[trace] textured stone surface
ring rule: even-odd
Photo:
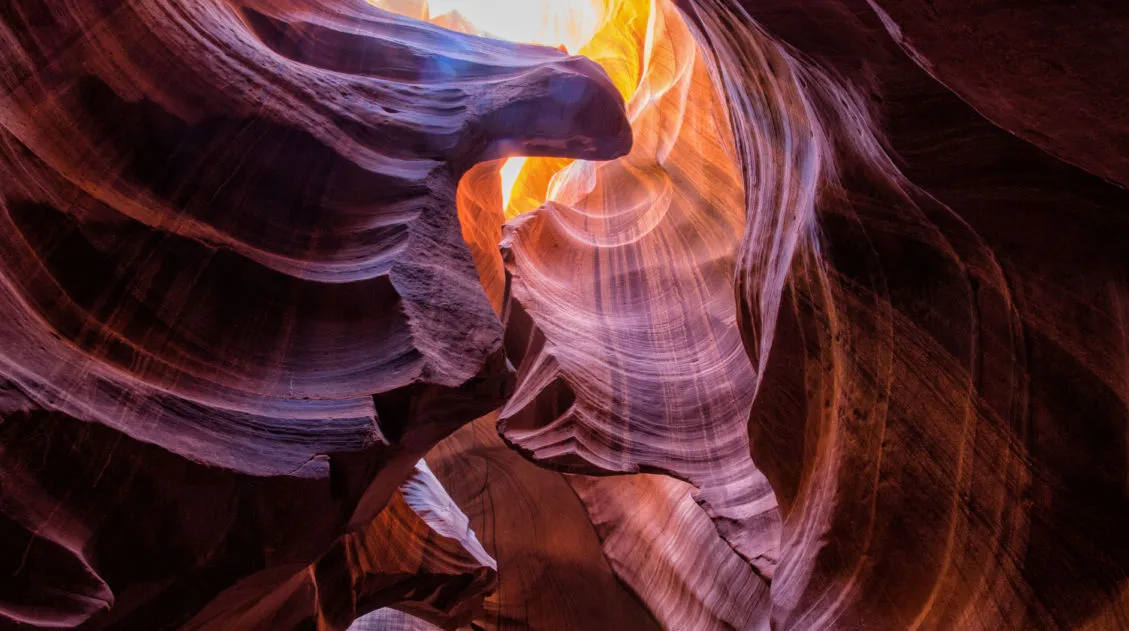
[[[688,484],[666,476],[642,474],[631,476],[601,477],[569,476],[569,483],[584,503],[603,544],[604,552],[616,573],[643,601],[665,629],[747,629],[767,630],[769,626],[769,584],[758,571],[720,538],[716,527],[705,510],[693,500],[694,488]]]
[[[994,123],[1058,157],[1124,187],[1129,185],[1129,87],[1125,80],[1125,59],[1129,58],[1129,5],[1115,0],[1091,0],[1060,2],[973,2],[966,0],[873,0],[869,3],[880,16],[891,37],[924,69]]]
[[[519,370],[517,391],[501,411],[499,428],[506,441],[534,460],[565,471],[589,474],[665,472],[698,486],[698,496],[724,536],[767,577],[772,574],[779,523],[771,488],[749,458],[746,421],[754,390],[754,375],[738,336],[732,276],[743,218],[742,187],[719,95],[712,87],[706,60],[672,3],[652,3],[638,87],[627,108],[636,138],[631,154],[615,162],[575,162],[553,179],[547,204],[506,224],[502,245],[508,273],[507,353]]]
[[[362,530],[348,533],[311,568],[318,589],[319,629],[347,629],[358,616],[380,608],[395,605],[413,617],[449,628],[468,624],[481,612],[483,599],[496,588],[496,564],[480,544],[468,521],[422,460],[384,510]]]
[[[1129,521],[1126,478],[1126,286],[1129,195],[1016,138],[1022,127],[996,127],[923,71],[887,33],[897,28],[860,2],[746,3],[762,30],[733,28],[750,20],[715,2],[702,2],[698,18],[721,62],[747,164],[763,165],[745,181],[790,183],[753,196],[737,277],[742,333],[762,376],[749,424],[754,460],[772,482],[784,517],[780,561],[772,586],[772,616],[777,628],[1118,629],[1129,622],[1126,593],[1129,547],[1120,535]],[[1027,50],[1004,39],[982,43],[990,49],[975,62],[990,74]],[[1023,93],[1025,84],[997,75],[995,93]],[[1022,13],[1050,33],[1061,32],[1044,11]],[[785,241],[796,244],[791,259],[765,256]],[[929,37],[957,49],[963,40],[939,30]],[[1068,97],[1048,80],[1046,106]],[[990,15],[1007,3],[963,3]],[[1030,35],[1031,46],[1054,46],[1044,35]],[[990,105],[971,93],[962,95],[982,111]],[[1123,61],[1094,71],[1124,70]],[[1077,129],[1102,133],[1079,119]]]
[[[425,621],[394,609],[380,609],[357,619],[349,629],[349,631],[435,631],[440,628]]]
[[[460,216],[484,286],[506,315],[508,357],[519,369],[519,390],[502,413],[505,438],[536,462],[563,471],[616,473],[660,469],[700,481],[704,490],[659,475],[600,478],[539,472],[510,452],[479,421],[442,443],[427,457],[499,562],[500,588],[481,623],[488,628],[647,628],[655,623],[606,584],[613,571],[664,628],[767,628],[775,514],[770,491],[751,463],[744,438],[754,379],[737,333],[731,275],[743,216],[740,175],[733,160],[733,143],[723,127],[724,110],[709,80],[707,61],[672,5],[617,1],[608,23],[581,52],[601,61],[626,98],[635,136],[633,152],[621,160],[599,164],[533,159],[524,164],[505,214],[527,212],[548,194],[554,201],[506,224],[503,246],[508,273],[503,296],[502,259],[491,245],[503,234],[496,209],[502,196],[494,164],[478,166],[459,186]],[[753,565],[721,538],[718,527],[758,563]]]
[[[427,554],[444,554],[442,531],[397,489],[429,447],[458,426],[500,405],[513,387],[502,351],[502,325],[484,294],[456,217],[455,183],[475,162],[516,152],[606,159],[622,153],[631,145],[621,99],[593,62],[548,49],[472,38],[379,11],[363,2],[9,1],[0,9],[0,376],[4,379],[0,511],[10,535],[4,543],[6,592],[0,610],[9,619],[67,626],[286,628],[314,611],[289,612],[289,605],[313,594],[303,569],[331,550],[316,566],[322,623],[343,629],[378,591],[385,603],[417,599],[422,607],[466,619],[492,578],[478,569],[475,578],[445,592],[446,573],[410,581],[428,570]],[[409,580],[390,602],[389,586],[357,584],[357,572]],[[408,559],[376,559],[370,535]],[[268,599],[237,621],[227,617],[233,609]],[[352,576],[332,595],[325,582]]]
[[[12,621],[43,627],[227,629],[298,629],[320,617],[324,629],[345,629],[356,614],[397,602],[438,623],[467,620],[493,585],[494,563],[479,546],[463,517],[426,468],[419,468],[389,500],[388,506],[359,532],[347,535],[326,552],[340,533],[342,503],[333,499],[329,481],[290,476],[255,478],[191,462],[152,445],[141,443],[95,423],[79,423],[59,413],[8,413],[0,427],[0,475],[4,481],[2,500],[4,537],[1,628],[13,628]]]
[[[1129,629],[1129,204],[1126,129],[1126,10],[1117,2],[960,0],[611,0],[582,60],[553,50],[470,37],[481,30],[455,13],[434,18],[462,35],[351,1],[15,0],[0,7],[0,592],[0,628],[227,629],[985,629]],[[380,6],[428,19],[423,0],[381,0]]]
[[[484,629],[512,631],[602,628],[651,630],[660,628],[643,603],[636,599],[628,588],[620,584],[601,547],[601,541],[585,506],[562,474],[537,467],[506,446],[495,430],[496,415],[490,415],[463,427],[429,453],[426,459],[456,502],[465,511],[482,544],[498,563],[498,589],[486,602],[486,613],[476,623]]]

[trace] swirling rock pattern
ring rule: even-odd
[[[625,586],[620,584],[601,547],[601,540],[585,506],[563,474],[535,466],[505,445],[495,429],[497,414],[492,414],[465,426],[440,443],[426,456],[431,468],[469,518],[485,549],[498,561],[498,589],[485,602],[485,612],[474,624],[484,629],[504,631],[609,628],[652,630],[660,628],[647,608]]]
[[[427,24],[348,0],[100,0],[88,2],[14,0],[0,7],[0,447],[0,627],[195,629],[766,629],[1129,629],[1129,286],[1129,178],[1124,97],[1126,11],[1105,0],[1021,4],[997,0],[609,0],[583,60],[551,49],[487,40],[456,13]],[[429,20],[423,0],[380,0],[377,5]],[[512,191],[499,177],[518,172]]]
[[[1122,186],[1129,186],[1129,89],[1124,80],[1125,65],[1118,62],[1129,56],[1129,38],[1125,37],[1129,11],[1123,3],[1095,1],[1017,4],[1002,2],[976,3],[963,1],[874,0],[870,3],[889,33],[914,61],[991,121],[1060,158]]]
[[[347,535],[326,554],[326,550],[339,535],[341,502],[333,500],[328,481],[292,476],[255,478],[191,462],[155,446],[144,444],[96,423],[79,423],[59,413],[9,410],[0,426],[0,475],[5,482],[1,499],[5,575],[0,628],[60,628],[299,629],[319,618],[323,629],[345,629],[355,616],[382,605],[399,604],[439,623],[452,624],[469,618],[493,584],[494,564],[474,539],[465,519],[422,465],[394,495],[385,509],[359,533]],[[398,544],[382,554],[361,554],[372,540]]]
[[[772,490],[749,456],[746,420],[754,389],[754,374],[737,334],[732,278],[743,215],[742,188],[721,103],[705,59],[677,10],[666,2],[651,4],[639,84],[627,107],[636,137],[631,154],[615,162],[575,162],[553,178],[548,204],[507,223],[503,243],[508,273],[507,352],[519,369],[517,390],[501,412],[499,428],[506,441],[536,461],[567,471],[592,474],[662,471],[698,486],[698,498],[731,544],[765,576],[772,576],[779,522]]]
[[[416,618],[449,628],[467,624],[480,612],[483,600],[495,587],[495,563],[478,542],[466,516],[458,508],[422,460],[412,476],[402,485],[387,507],[363,530],[347,534],[311,568],[318,589],[319,629],[347,629],[360,614],[393,605]]]
[[[716,527],[707,514],[693,499],[694,488],[687,483],[665,476],[642,474],[631,476],[603,477],[569,476],[569,483],[584,503],[603,544],[604,552],[616,573],[644,602],[665,629],[752,629],[765,630],[769,628],[769,583],[744,559],[718,536]]]
[[[43,15],[15,9],[8,43],[25,55],[5,55],[5,264],[12,270],[7,288],[7,372],[43,405],[103,423],[201,461],[255,474],[293,473],[321,453],[358,450],[404,431],[391,417],[378,427],[371,395],[424,387],[453,390],[505,380],[497,360],[502,334],[476,283],[454,218],[454,182],[471,163],[501,151],[613,155],[630,140],[613,93],[604,87],[593,64],[541,50],[474,39],[478,60],[437,51],[472,46],[457,35],[349,3],[328,8],[157,2],[137,6],[108,3],[71,23],[40,24],[68,16],[64,4]],[[108,52],[151,61],[144,67],[117,64]],[[606,117],[579,117],[583,107],[606,109]],[[503,392],[471,406],[486,411]],[[416,47],[389,43],[393,32]],[[178,78],[175,92],[162,78]]]
[[[500,405],[513,386],[502,352],[502,326],[481,288],[457,219],[454,185],[475,162],[512,153],[612,158],[631,146],[622,101],[598,65],[551,49],[483,40],[389,14],[361,2],[98,1],[82,2],[17,0],[0,7],[0,374],[4,379],[1,511],[6,529],[5,565],[16,584],[0,600],[3,618],[49,626],[283,628],[304,618],[288,605],[313,593],[302,572],[331,548],[346,552],[315,564],[320,602],[327,603],[326,577],[349,571],[347,608],[319,615],[325,624],[343,629],[362,608],[389,603],[368,597],[355,574],[381,576],[365,534],[377,527],[380,540],[400,534],[398,571],[409,583],[449,541],[470,552],[479,569],[456,590],[405,588],[398,597],[458,617],[490,584],[482,551],[423,518],[427,528],[403,524],[420,510],[399,488],[426,449],[458,426]],[[263,610],[235,620],[225,615],[253,601]]]
[[[917,41],[891,12],[875,12],[863,2],[747,3],[748,14],[722,2],[698,2],[694,13],[724,76],[747,169],[746,190],[769,183],[777,196],[752,194],[737,278],[741,325],[751,356],[762,368],[749,428],[754,460],[772,481],[784,518],[780,560],[772,586],[772,615],[776,628],[1115,629],[1129,625],[1129,547],[1118,535],[1129,522],[1126,480],[1125,295],[1129,260],[1122,246],[1129,195],[1040,151],[987,121],[968,105],[990,113],[999,103],[991,95],[958,89],[967,105],[924,72],[942,67],[902,48]],[[1000,125],[1043,115],[1012,100],[1015,116],[991,116]],[[1030,94],[1023,81],[999,81],[992,94]],[[774,260],[765,254],[785,242],[796,243],[792,256]],[[963,41],[935,31],[925,38],[958,49]],[[988,52],[976,62],[990,72],[1004,62]],[[1024,13],[1029,23],[1042,23],[1047,13]],[[1115,151],[1104,175],[1110,178],[1121,155]],[[1006,39],[988,45],[1017,55]],[[1042,102],[1040,109],[1069,96],[1060,92]],[[1067,132],[1060,139],[1075,150],[1077,139]],[[992,2],[975,5],[991,14]]]
[[[777,628],[1078,628],[1119,629],[1129,625],[1126,584],[1129,547],[1117,537],[1129,517],[1126,482],[1124,285],[1129,265],[1123,250],[1125,193],[1006,133],[1010,131],[1113,181],[1120,147],[1103,163],[1077,155],[1083,144],[1070,132],[1045,143],[1021,126],[1073,94],[1062,90],[1039,108],[992,115],[1001,95],[1032,95],[1023,80],[994,82],[990,93],[947,89],[927,53],[909,45],[892,14],[860,2],[750,3],[746,11],[729,2],[683,2],[725,94],[744,178],[745,230],[736,268],[739,325],[753,368],[744,386],[757,394],[748,423],[752,459],[771,481],[784,517],[780,554],[767,599],[753,581],[746,593],[750,608],[725,621],[709,603],[719,589],[680,601],[678,583],[621,561],[650,540],[681,550],[676,533],[650,535],[658,489],[616,490],[639,482],[574,479],[614,568],[666,625],[723,623],[749,629],[770,616]],[[518,392],[502,412],[504,436],[534,460],[559,469],[594,473],[637,471],[635,457],[664,450],[658,469],[673,473],[701,458],[674,422],[657,422],[646,432],[647,408],[618,419],[606,409],[622,401],[598,389],[649,373],[640,366],[676,365],[679,358],[630,364],[644,354],[630,301],[612,302],[603,321],[584,307],[633,283],[616,277],[615,261],[597,270],[573,249],[602,264],[601,254],[650,233],[632,229],[621,198],[647,190],[606,176],[617,166],[570,166],[533,193],[581,200],[582,211],[555,201],[507,225],[510,358],[520,365]],[[657,279],[684,260],[674,254],[663,269],[648,268],[645,256],[623,258],[646,286],[680,287]],[[623,390],[658,409],[683,394],[660,391],[661,375],[644,387]],[[620,339],[621,373],[604,345],[587,338],[604,326]],[[742,551],[740,534],[762,543],[764,533],[720,520],[721,532]],[[680,303],[640,291],[647,308],[680,315]],[[588,250],[574,245],[595,233],[607,238]],[[637,119],[636,157],[654,136],[640,132]],[[1078,130],[1093,134],[1102,126],[1075,122]]]
[[[693,487],[665,476],[643,475],[596,478],[558,473],[536,467],[505,446],[493,427],[497,417],[491,414],[459,430],[429,452],[427,459],[456,502],[466,511],[485,548],[498,560],[499,590],[486,600],[486,613],[475,623],[485,629],[567,629],[591,626],[631,629],[763,629],[768,621],[768,586],[755,570],[721,539],[705,511],[692,499]]]

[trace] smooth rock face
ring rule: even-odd
[[[1034,629],[1129,629],[1129,193],[1126,91],[1129,15],[1115,1],[1010,2],[993,0],[609,0],[584,57],[472,36],[481,31],[454,12],[431,23],[423,0],[380,0],[384,12],[359,0],[8,0],[0,12],[0,629],[340,630],[395,629]],[[529,155],[512,190],[504,196],[499,171],[509,156]]]
[[[1125,187],[1129,186],[1129,94],[1124,61],[1129,55],[1129,6],[1115,0],[1017,3],[999,2],[978,3],[965,0],[872,0],[870,4],[878,14],[892,37],[919,65],[995,124],[1058,157],[1085,170]]]
[[[425,621],[394,609],[379,609],[356,620],[348,631],[434,631],[440,628]]]
[[[485,601],[485,613],[475,622],[480,628],[505,631],[604,628],[654,630],[659,628],[646,603],[635,597],[633,586],[620,584],[583,499],[575,491],[570,477],[534,465],[506,446],[495,430],[496,413],[461,428],[429,453],[426,460],[465,513],[483,545],[498,564],[498,589]]]

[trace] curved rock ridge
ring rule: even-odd
[[[39,628],[276,631],[407,629],[1121,630],[1129,627],[1129,207],[1124,98],[1129,15],[1116,1],[890,0],[606,0],[601,27],[578,54],[482,38],[458,12],[430,19],[425,0],[378,0],[401,17],[354,0],[7,0],[0,12],[0,630]]]
[[[744,222],[742,185],[719,91],[713,85],[707,62],[678,11],[668,2],[653,2],[648,23],[633,22],[626,26],[646,29],[640,38],[640,81],[627,107],[636,141],[629,155],[611,162],[574,162],[552,178],[546,204],[505,224],[502,244],[508,275],[506,314],[508,357],[519,369],[517,389],[500,414],[499,430],[508,443],[537,462],[563,471],[590,474],[665,472],[699,487],[696,496],[728,541],[766,577],[772,575],[779,521],[772,490],[749,456],[747,418],[756,380],[739,337],[732,285],[740,230]]]
[[[50,11],[17,4],[7,22],[3,77],[5,289],[4,372],[42,405],[103,423],[203,462],[257,474],[291,473],[319,453],[357,450],[404,432],[404,427],[378,427],[371,396],[421,384],[452,390],[483,382],[480,414],[501,401],[500,327],[483,299],[455,221],[453,184],[470,163],[508,151],[610,157],[627,148],[630,138],[618,99],[594,63],[548,50],[468,37],[352,3],[244,4],[153,2],[98,5],[68,13],[62,1]],[[605,116],[580,115],[584,109],[599,109]]]
[[[639,474],[627,476],[596,477],[568,475],[569,484],[584,503],[602,543],[603,550],[615,572],[647,606],[664,629],[723,630],[734,629],[769,630],[769,583],[754,568],[719,537],[715,526],[705,511],[693,499],[695,489],[689,484],[666,476]]]
[[[1125,70],[1122,60],[1129,58],[1129,38],[1126,33],[1129,11],[1123,2],[1096,0],[1015,4],[1006,2],[975,3],[956,0],[872,0],[870,4],[891,36],[915,62],[994,123],[1058,157],[1123,187],[1129,187],[1129,87],[1124,80]]]
[[[31,621],[40,626],[99,628],[279,628],[308,624],[314,598],[339,598],[303,575],[328,550],[354,559],[324,558],[317,566],[324,577],[347,571],[353,595],[320,616],[345,629],[353,612],[402,600],[419,600],[412,612],[448,625],[462,622],[489,588],[493,571],[469,535],[456,537],[434,525],[404,525],[419,508],[398,489],[427,449],[458,426],[502,405],[514,379],[503,355],[501,322],[483,291],[457,219],[455,182],[476,162],[512,154],[612,158],[632,144],[622,99],[599,65],[552,49],[481,39],[383,12],[357,0],[271,2],[154,0],[83,2],[14,0],[0,8],[0,430],[4,432],[0,496],[6,575],[0,619]],[[364,579],[360,569],[376,555],[366,537],[398,541],[400,591]],[[449,574],[456,550],[468,550],[477,570]]]
[[[498,588],[486,599],[484,614],[474,621],[475,628],[506,631],[602,628],[648,631],[661,628],[643,602],[617,579],[584,503],[579,499],[566,475],[537,466],[506,446],[496,431],[497,414],[491,414],[468,424],[437,445],[425,458],[450,495],[466,514],[484,547],[498,563]]]
[[[300,629],[314,626],[321,631],[345,631],[369,613],[394,605],[412,613],[420,628],[455,628],[469,622],[481,609],[484,597],[496,587],[496,568],[493,559],[482,550],[466,520],[422,460],[378,517],[361,529],[344,536],[313,565],[280,581],[277,572],[266,571],[243,580],[214,599],[188,622],[177,628],[186,630],[233,629]]]
[[[649,25],[652,15],[652,0],[607,0],[601,3],[596,0],[576,0],[576,4],[587,2],[600,5],[602,18],[590,39],[577,49],[577,54],[593,59],[604,69],[625,100],[630,102],[640,86],[646,56],[645,51],[649,36]],[[534,209],[552,197],[551,188],[568,175],[561,172],[574,161],[570,158],[548,157],[523,157],[507,160],[501,167],[504,212],[507,220]]]
[[[496,419],[492,416],[476,420],[436,446],[426,457],[457,503],[467,511],[476,530],[499,564],[499,590],[487,600],[486,614],[475,622],[486,629],[652,628],[658,623],[670,629],[731,629],[764,628],[768,621],[768,585],[752,567],[718,536],[715,526],[693,499],[693,486],[664,476],[634,475],[593,478],[539,469],[505,447],[493,427]],[[502,232],[500,162],[479,164],[461,180],[458,192],[460,219],[487,293],[499,307],[503,299],[503,263],[495,245]],[[525,183],[541,172],[540,159],[526,161]],[[622,588],[614,586],[616,575],[657,620],[653,620]],[[508,333],[511,343],[520,341],[522,334],[512,327]]]
[[[319,609],[318,628],[346,630],[362,614],[393,605],[416,618],[447,628],[454,628],[470,623],[482,610],[484,598],[496,588],[496,564],[479,542],[466,517],[448,495],[422,459],[386,508],[361,531],[348,533],[312,567],[312,574],[316,581]]]
[[[421,462],[376,519],[341,539],[343,506],[326,481],[293,476],[255,477],[197,464],[94,423],[78,423],[62,414],[8,407],[0,430],[0,526],[5,534],[0,561],[0,628],[175,629],[194,630],[229,629],[298,630],[320,619],[322,629],[345,629],[357,614],[394,603],[447,627],[469,619],[495,583],[495,564],[478,543],[463,516]]]
[[[473,623],[479,628],[509,630],[599,628],[646,629],[763,629],[768,623],[768,585],[747,562],[719,537],[712,520],[693,499],[692,486],[665,476],[645,475],[594,477],[564,474],[538,467],[506,447],[495,431],[496,415],[488,415],[458,430],[431,450],[426,458],[453,498],[465,510],[484,547],[498,560],[499,589],[486,600],[485,613]]]
[[[897,19],[852,0],[745,3],[746,12],[720,0],[703,0],[691,6],[700,35],[718,60],[745,169],[748,215],[736,281],[742,334],[761,377],[748,428],[754,461],[772,482],[784,519],[779,562],[771,588],[772,624],[779,629],[1119,629],[1129,625],[1129,546],[1119,534],[1129,523],[1126,434],[1129,425],[1125,309],[1129,194],[1049,156],[988,122],[926,73],[888,34],[899,30]],[[962,93],[981,112],[985,95]],[[1024,86],[1015,83],[997,86],[1001,94]],[[980,58],[991,69],[1003,59]]]

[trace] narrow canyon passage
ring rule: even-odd
[[[971,629],[1123,630],[1129,627],[1129,173],[1129,12],[1103,0],[1024,4],[979,0],[8,0],[0,15],[0,629],[236,630]]]

